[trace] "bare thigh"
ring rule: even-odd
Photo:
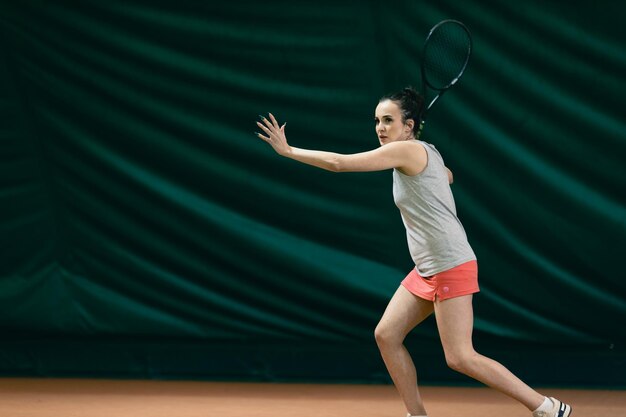
[[[433,302],[421,298],[416,296],[407,290],[404,286],[400,285],[388,305],[376,329],[377,334],[396,338],[402,341],[410,331],[431,314],[434,309]]]
[[[435,307],[437,324],[442,344],[447,357],[473,353],[472,337],[474,320],[472,302],[473,296],[471,294],[442,301],[437,301]]]

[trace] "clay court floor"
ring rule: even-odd
[[[388,385],[340,385],[202,382],[71,379],[44,379],[0,378],[0,416],[5,417],[355,417],[405,417],[406,413],[393,387]],[[426,402],[430,417],[522,417],[530,414],[521,406],[501,394],[486,388],[432,387],[422,387],[422,394]],[[561,398],[574,406],[574,417],[626,417],[626,391],[549,389],[540,392]]]

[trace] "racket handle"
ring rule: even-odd
[[[418,130],[416,134],[416,139],[419,139],[423,130],[425,123],[425,121],[421,119]]]

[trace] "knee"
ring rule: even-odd
[[[449,352],[445,351],[445,356],[448,367],[458,372],[465,374],[471,373],[477,354],[472,350],[456,350]]]
[[[374,332],[375,340],[380,349],[384,348],[399,345],[401,345],[404,339],[401,334],[400,334],[390,326],[379,323]]]

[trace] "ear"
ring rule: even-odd
[[[411,131],[413,130],[415,125],[415,121],[412,119],[407,119],[405,123],[405,124],[409,129]]]

